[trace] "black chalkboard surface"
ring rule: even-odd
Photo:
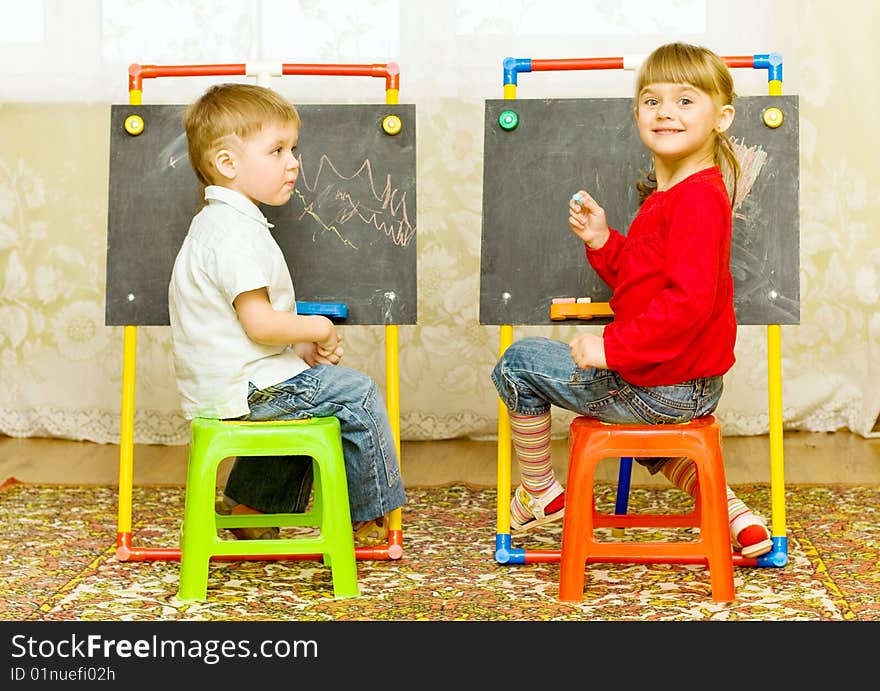
[[[297,151],[301,166],[298,182],[290,202],[282,207],[262,207],[291,270],[298,301],[345,303],[349,311],[345,324],[415,324],[417,318],[415,105],[327,105],[296,105],[303,121]],[[113,105],[111,115],[106,309],[107,325],[168,325],[167,291],[173,263],[194,214],[202,205],[201,192],[188,160],[186,140],[182,125],[183,105]],[[126,132],[123,121],[134,113],[144,120],[143,132],[135,137]],[[402,123],[399,133],[389,136],[381,127],[384,117],[394,114]]]
[[[637,179],[650,167],[650,155],[638,139],[629,98],[589,99],[545,99],[487,100],[485,105],[483,211],[481,261],[480,324],[538,325],[559,324],[550,320],[550,303],[554,297],[586,297],[607,303],[611,290],[592,270],[585,257],[582,242],[568,229],[568,201],[576,190],[584,188],[605,208],[609,225],[625,233],[638,209]],[[799,164],[797,95],[737,98],[735,122],[729,131],[743,168],[735,210],[731,264],[735,285],[735,308],[739,324],[799,324]],[[775,106],[784,116],[781,126],[772,129],[763,122],[763,111]],[[514,129],[502,129],[498,117],[507,109],[519,116]],[[608,323],[606,317],[586,323]]]

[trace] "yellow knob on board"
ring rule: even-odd
[[[399,117],[395,115],[389,115],[382,119],[382,127],[385,132],[390,135],[396,135],[401,131],[402,123]]]
[[[130,135],[135,136],[139,135],[143,132],[144,124],[142,117],[136,114],[132,114],[127,117],[124,122],[124,128]]]
[[[762,114],[762,118],[765,125],[770,128],[778,128],[783,123],[784,117],[783,113],[778,107],[771,107],[764,110]]]

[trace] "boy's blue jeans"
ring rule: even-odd
[[[496,365],[491,376],[500,397],[510,411],[522,415],[543,415],[553,405],[609,423],[624,424],[658,424],[686,422],[714,411],[720,399],[723,388],[722,376],[695,379],[675,385],[644,387],[629,384],[614,371],[594,368],[581,369],[574,363],[567,343],[540,337],[529,337],[517,341],[507,348]],[[652,473],[658,472],[668,458],[635,458]]]
[[[396,447],[384,402],[373,380],[361,372],[337,366],[317,365],[284,382],[259,390],[250,383],[248,400],[250,413],[237,419],[254,421],[296,419],[312,417],[336,417],[340,422],[352,521],[363,521],[377,518],[405,504],[405,493],[398,462]],[[313,482],[311,457],[299,456],[283,457],[251,457],[235,460],[224,490],[225,496],[265,513],[303,512],[307,506]]]

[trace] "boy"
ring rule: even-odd
[[[361,544],[378,544],[387,539],[388,523],[384,516],[404,503],[405,495],[386,407],[373,381],[363,373],[337,366],[343,354],[342,337],[327,317],[297,315],[293,282],[282,253],[258,204],[281,206],[290,200],[300,166],[295,154],[301,122],[295,107],[273,90],[250,84],[214,85],[186,110],[184,121],[191,165],[204,188],[206,204],[194,217],[174,264],[169,289],[169,309],[176,380],[187,419],[200,416],[224,419],[263,420],[334,416],[340,421],[355,539]],[[234,463],[217,510],[225,514],[304,512],[313,481],[310,459],[302,457],[248,458]],[[233,531],[239,539],[275,538],[278,529],[240,528]]]

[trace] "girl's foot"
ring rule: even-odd
[[[774,546],[765,519],[750,512],[739,515],[730,525],[731,539],[735,549],[741,551],[743,557],[751,558],[761,556],[770,552]]]
[[[538,496],[531,495],[521,484],[516,488],[511,504],[510,521],[512,534],[517,534],[525,532],[544,524],[563,519],[565,498],[563,487],[557,480],[550,487]]]

